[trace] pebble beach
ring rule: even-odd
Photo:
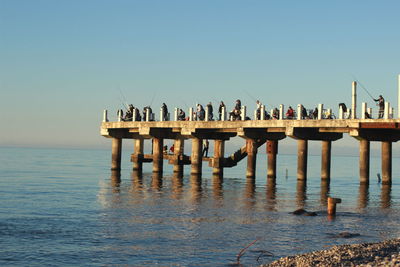
[[[381,242],[334,246],[330,249],[317,251],[299,255],[285,257],[268,264],[261,266],[265,267],[314,266],[400,266],[400,239],[391,239]]]

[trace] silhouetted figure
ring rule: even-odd
[[[378,99],[374,99],[375,102],[378,102],[379,110],[379,115],[378,119],[383,118],[384,114],[385,102],[384,97],[383,99],[382,94],[381,96],[380,94]]]
[[[224,107],[226,111],[226,107],[223,101],[221,101],[218,109],[219,116],[219,120],[223,119],[222,118],[222,115],[223,109]]]

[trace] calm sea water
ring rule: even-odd
[[[284,256],[326,248],[336,244],[367,242],[400,236],[399,162],[398,157],[393,160],[393,187],[384,187],[376,182],[376,173],[380,171],[380,158],[371,158],[371,183],[369,188],[360,187],[358,181],[358,157],[332,157],[332,179],[329,187],[320,181],[320,156],[310,156],[309,161],[307,185],[296,183],[296,155],[278,155],[278,177],[275,185],[267,182],[265,155],[259,154],[256,181],[245,178],[245,163],[231,169],[226,169],[223,182],[211,176],[209,166],[203,165],[203,176],[201,180],[185,175],[181,178],[173,175],[170,166],[164,161],[164,177],[154,177],[151,172],[151,165],[146,165],[142,177],[131,173],[128,151],[123,156],[123,169],[120,176],[112,174],[110,170],[110,150],[25,149],[21,148],[0,148],[0,266],[9,266],[228,266],[236,263],[236,255],[250,243],[257,239],[239,260],[245,266],[256,266]],[[300,207],[313,211],[324,211],[326,207],[326,196],[341,197],[343,202],[338,205],[338,216],[330,221],[324,213],[314,217],[298,217],[288,213]],[[345,231],[359,233],[359,237],[351,239],[332,238],[328,235]],[[275,256],[268,256],[266,251],[271,252]]]

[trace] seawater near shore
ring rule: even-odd
[[[338,245],[326,250],[322,250],[309,253],[285,257],[265,265],[260,265],[263,267],[278,267],[301,266],[305,267],[310,266],[400,266],[400,252],[399,254],[400,239],[398,238],[376,243],[368,243],[348,245]]]

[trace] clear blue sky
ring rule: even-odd
[[[269,107],[283,103],[287,106],[302,103],[309,109],[321,103],[336,110],[339,102],[350,103],[352,74],[376,97],[381,94],[397,108],[397,76],[400,72],[400,30],[399,1],[182,1],[123,1],[119,0],[107,1],[0,0],[0,145],[96,147],[109,146],[109,141],[98,135],[103,109],[108,109],[112,117],[121,104],[119,88],[131,104],[140,108],[150,103],[154,94],[153,109],[157,111],[162,102],[166,102],[170,108],[222,100],[231,108],[238,97],[251,109],[256,105],[246,92],[259,99]],[[360,87],[359,100],[374,104]]]

